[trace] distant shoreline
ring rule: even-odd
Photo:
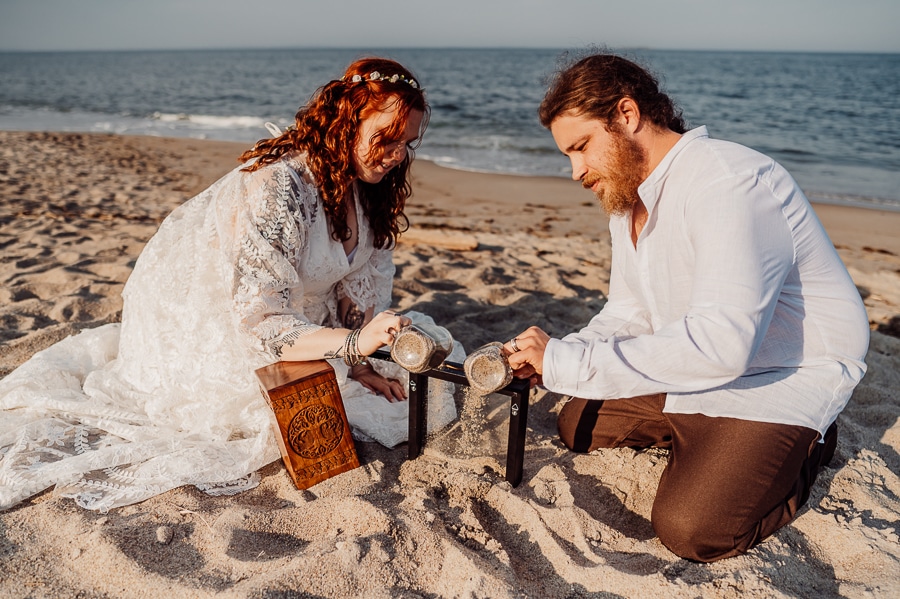
[[[143,133],[127,132],[127,133],[96,131],[37,129],[11,129],[7,128],[0,131],[30,133],[48,133],[98,135],[115,135],[125,137],[144,137],[154,139],[189,140],[202,143],[206,142],[211,143],[232,144],[239,149],[238,154],[244,150],[252,147],[256,140],[246,141],[227,139],[204,138],[188,136],[165,136]],[[873,197],[871,201],[855,197],[841,198],[832,198],[817,192],[808,192],[807,196],[811,203],[816,205],[854,208],[900,214],[900,203],[889,203],[892,201]],[[536,174],[508,172],[453,165],[432,157],[419,155],[416,160],[430,162],[442,168],[463,173],[530,178],[534,177],[554,179],[568,182],[571,178],[567,175]],[[262,138],[266,133],[262,132],[259,137]]]

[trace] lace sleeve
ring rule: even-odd
[[[377,313],[390,307],[392,300],[392,283],[395,270],[392,250],[375,249],[365,266],[349,275],[338,284],[337,291],[339,298],[348,298],[363,312],[370,307],[374,307],[374,312]]]
[[[298,338],[323,328],[310,322],[302,312],[303,283],[294,266],[307,244],[307,225],[311,206],[315,205],[315,188],[303,186],[285,163],[276,163],[242,177],[241,190],[235,201],[233,222],[232,263],[234,267],[233,302],[239,329],[255,341],[256,347],[279,359],[283,348]]]

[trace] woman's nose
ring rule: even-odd
[[[392,160],[396,160],[398,163],[405,159],[407,151],[406,144],[402,144],[390,150],[388,155]]]

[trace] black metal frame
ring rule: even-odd
[[[444,362],[440,367],[421,373],[409,372],[409,386],[408,390],[409,414],[408,459],[416,459],[424,448],[427,429],[426,417],[427,407],[428,378],[435,378],[457,384],[468,386],[468,380],[464,373],[462,365],[454,362]],[[510,397],[510,411],[505,478],[515,487],[521,482],[523,474],[525,439],[530,390],[528,380],[514,379],[510,384],[494,393]],[[378,350],[371,357],[380,359],[391,360],[390,352]]]

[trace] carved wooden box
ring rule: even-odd
[[[280,362],[255,370],[261,387],[274,414],[277,425],[277,438],[285,466],[298,489],[306,489],[335,475],[359,467],[359,462],[333,368],[324,360],[304,362]]]

